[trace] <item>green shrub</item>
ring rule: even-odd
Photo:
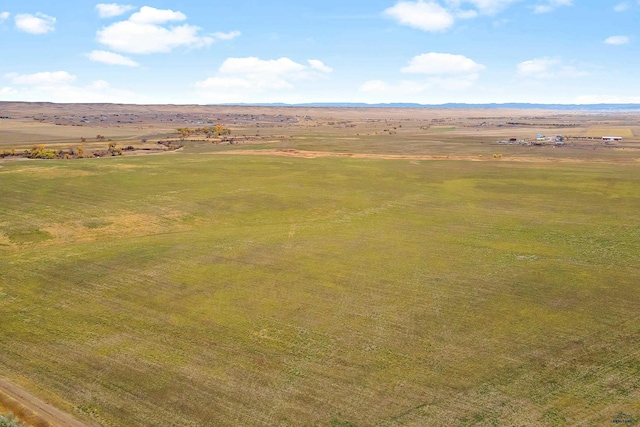
[[[12,413],[11,413],[4,415],[0,415],[0,427],[27,427],[26,425],[20,422],[16,419]]]

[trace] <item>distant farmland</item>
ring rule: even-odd
[[[586,136],[597,138],[604,136],[619,136],[625,138],[634,138],[634,133],[630,128],[622,127],[599,127],[595,126],[588,129]]]
[[[0,338],[1,375],[81,419],[107,426],[167,425],[400,426],[483,425],[555,426],[562,425],[608,425],[623,416],[637,421],[640,414],[640,288],[640,172],[635,151],[549,149],[525,152],[523,147],[499,147],[453,131],[437,132],[438,142],[426,148],[428,132],[408,131],[406,122],[396,135],[347,140],[345,130],[272,130],[295,136],[283,142],[238,147],[244,150],[305,150],[402,153],[401,140],[413,159],[224,154],[235,147],[194,141],[175,154],[94,159],[0,162]],[[425,160],[417,154],[451,155],[449,160]],[[455,159],[473,155],[477,161]],[[501,149],[502,159],[490,157]]]

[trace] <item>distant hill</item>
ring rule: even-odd
[[[640,104],[547,104],[525,103],[497,103],[477,104],[457,103],[435,104],[401,103],[381,103],[377,104],[357,103],[305,103],[297,104],[275,103],[264,103],[250,104],[231,104],[229,105],[250,106],[296,107],[314,107],[337,108],[478,108],[501,109],[531,109],[554,110],[581,111],[635,111],[640,110]]]

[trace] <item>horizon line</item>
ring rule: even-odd
[[[541,107],[587,108],[592,109],[596,107],[622,109],[626,108],[635,109],[640,109],[640,103],[554,103],[518,102],[487,102],[483,103],[453,102],[434,104],[427,104],[411,102],[385,102],[377,103],[355,102],[303,102],[297,103],[275,102],[262,102],[196,103],[137,103],[115,102],[64,102],[42,101],[10,101],[0,100],[0,104],[42,104],[65,105],[121,105],[144,106],[186,106],[247,107],[333,107],[338,108],[342,107],[377,108],[383,107],[392,108],[460,108],[467,107],[474,108],[491,107],[532,108]]]

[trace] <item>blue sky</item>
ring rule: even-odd
[[[214,103],[305,102],[412,102],[432,104],[452,102],[615,103],[640,102],[640,0],[302,0],[295,2],[280,0],[187,1],[175,0],[111,3],[93,3],[85,0],[49,1],[0,2],[0,101],[100,102],[202,104]]]

